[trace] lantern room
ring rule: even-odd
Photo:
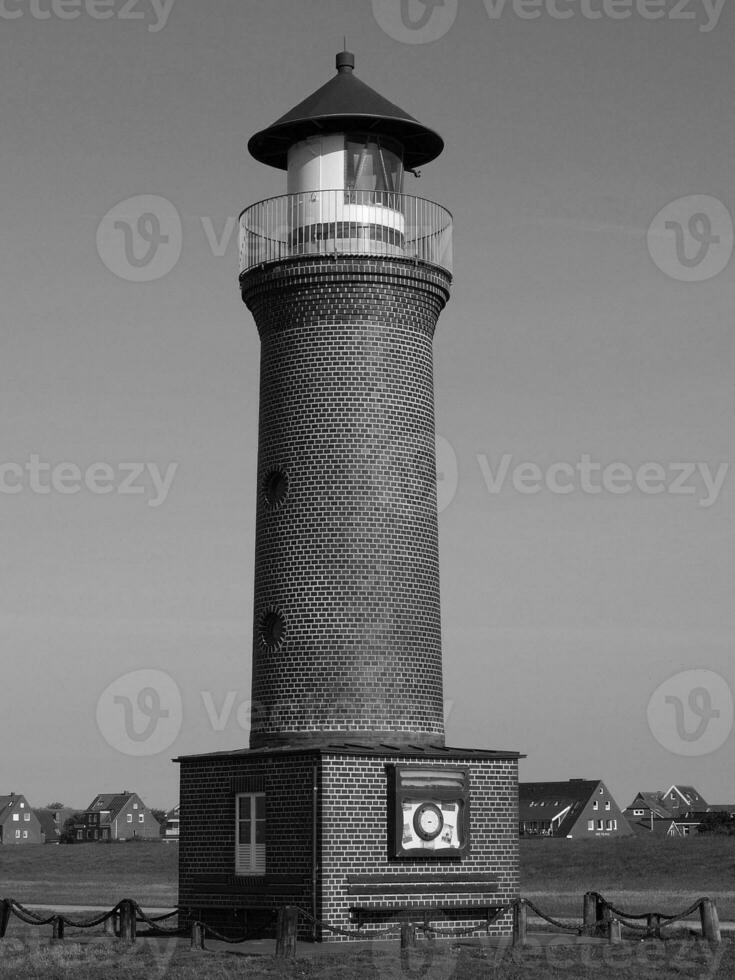
[[[256,264],[300,254],[341,253],[372,254],[420,258],[449,268],[451,253],[451,215],[438,205],[404,193],[404,175],[438,156],[443,148],[442,138],[356,78],[354,54],[343,50],[336,56],[337,75],[301,103],[248,142],[249,151],[258,161],[287,171],[286,195],[250,207],[241,218],[241,272]]]

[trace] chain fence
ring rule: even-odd
[[[248,929],[240,936],[226,935],[187,910],[178,907],[162,914],[150,915],[135,901],[125,898],[109,910],[84,920],[58,912],[44,914],[28,908],[11,898],[0,901],[0,939],[4,938],[12,916],[31,927],[52,926],[54,939],[63,940],[65,927],[82,930],[104,926],[107,933],[135,943],[137,936],[191,937],[192,948],[202,949],[206,938],[233,945],[264,938],[274,938],[274,917],[278,916],[275,932],[278,950],[286,942],[289,948],[294,949],[299,920],[311,926],[315,936],[317,930],[349,939],[372,941],[401,936],[401,942],[411,943],[416,931],[423,933],[427,940],[466,937],[482,931],[489,935],[489,926],[509,911],[513,913],[513,944],[523,945],[527,936],[529,911],[559,931],[580,936],[607,937],[610,942],[620,941],[620,926],[641,938],[663,939],[662,930],[699,913],[703,938],[715,943],[721,940],[715,902],[708,898],[700,898],[682,911],[674,914],[659,912],[628,912],[614,905],[597,892],[587,892],[585,897],[582,921],[564,921],[545,912],[531,900],[520,898],[501,906],[494,906],[483,922],[463,928],[443,928],[436,924],[443,915],[442,910],[429,908],[396,908],[396,920],[380,928],[364,929],[362,923],[353,929],[344,928],[319,918],[300,906],[265,907],[249,910],[270,916],[271,921],[264,926]],[[166,926],[162,923],[181,915],[187,920],[185,925]],[[146,932],[137,933],[137,923],[147,926]]]

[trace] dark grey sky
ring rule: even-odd
[[[451,744],[523,750],[524,779],[603,778],[624,806],[636,790],[691,782],[711,801],[732,800],[733,576],[733,453],[733,315],[735,287],[727,211],[734,212],[733,10],[689,0],[690,18],[646,19],[659,8],[641,3],[424,4],[394,0],[359,2],[139,0],[125,17],[123,2],[0,2],[0,40],[3,315],[0,462],[9,491],[0,493],[3,548],[1,592],[2,697],[0,790],[84,806],[98,792],[130,787],[155,806],[177,802],[176,754],[239,747],[248,741],[241,704],[249,699],[258,353],[257,333],[237,291],[237,237],[232,220],[246,204],[285,191],[284,176],[249,159],[246,140],[329,78],[345,33],[361,78],[443,135],[447,149],[406,191],[444,203],[455,214],[455,286],[436,338],[436,396],[444,506],[441,522],[445,686]],[[182,712],[172,704],[170,744],[116,741],[102,716],[135,696],[138,674],[103,694],[119,677],[140,670],[164,671],[181,691]],[[174,208],[161,216],[171,271],[155,278],[156,267],[115,266],[114,239],[128,212],[108,214],[118,202],[142,195],[164,197]],[[139,493],[120,493],[126,464],[148,464]],[[96,464],[106,464],[78,492],[61,492]],[[47,494],[51,467],[69,462]],[[676,697],[684,707],[683,728],[676,729]]]

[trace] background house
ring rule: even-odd
[[[95,841],[126,840],[135,838],[146,839],[158,839],[160,835],[160,824],[151,811],[137,794],[126,790],[119,793],[99,794],[84,812],[81,825],[77,829],[77,841]]]
[[[549,836],[574,838],[631,836],[632,832],[624,815],[604,783],[599,780],[574,779],[564,782],[519,783],[519,828],[521,836]]]
[[[0,796],[0,845],[19,844],[34,844],[42,843],[41,825],[24,796],[13,793],[6,796]]]
[[[663,801],[674,817],[684,813],[699,812],[706,812],[708,805],[702,796],[691,786],[678,785],[674,784],[663,794]]]
[[[164,841],[173,841],[175,842],[179,840],[179,805],[177,805],[170,810],[166,812],[165,817],[161,825],[161,836]]]
[[[42,841],[45,843],[59,843],[66,821],[74,816],[78,811],[72,808],[67,807],[53,808],[45,807],[33,809],[33,812],[37,818],[41,827]]]
[[[624,814],[635,833],[646,833],[665,834],[672,819],[672,813],[663,800],[664,794],[660,791],[639,791],[628,807],[624,810]]]
[[[705,814],[713,812],[735,813],[735,805],[721,804],[709,804],[694,787],[674,784],[667,791],[639,792],[624,812],[634,831],[639,834],[653,834],[657,836],[688,836],[697,832]]]

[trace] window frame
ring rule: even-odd
[[[234,823],[235,839],[235,876],[248,877],[255,876],[262,877],[266,873],[267,821],[266,792],[260,791],[235,793]],[[250,839],[248,843],[240,843],[241,824],[250,824]],[[263,800],[263,816],[258,816],[258,800]],[[259,825],[261,825],[263,840],[257,841]],[[242,812],[247,800],[248,816]]]

